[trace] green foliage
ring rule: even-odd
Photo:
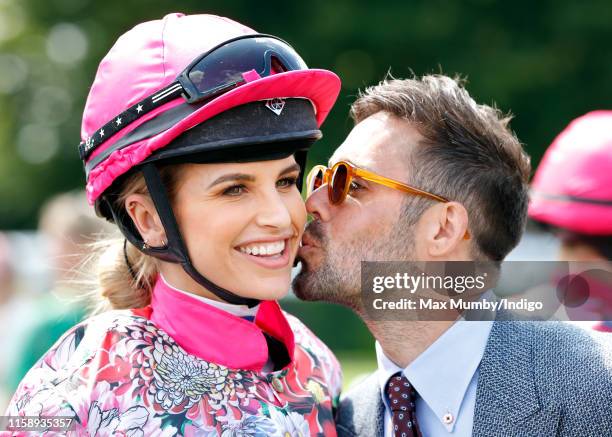
[[[357,349],[368,350],[373,350],[374,339],[360,318],[350,310],[340,305],[318,302],[314,303],[301,301],[294,298],[287,298],[280,301],[282,308],[299,319],[333,350],[337,352],[352,351]]]
[[[451,1],[329,1],[315,0],[308,2],[197,0],[167,1],[122,0],[0,0],[0,228],[21,229],[36,227],[37,210],[45,198],[58,192],[83,186],[84,179],[77,153],[81,112],[98,63],[117,37],[135,24],[178,10],[188,13],[208,12],[231,17],[263,32],[279,35],[294,45],[312,67],[333,69],[342,77],[344,86],[337,105],[324,126],[325,137],[311,154],[311,163],[325,161],[352,127],[346,112],[358,89],[378,81],[390,70],[398,77],[440,71],[469,77],[468,89],[480,102],[496,102],[501,109],[517,114],[513,126],[536,162],[556,134],[573,118],[595,108],[609,108],[612,95],[612,4],[607,0],[575,1],[531,1],[495,2],[491,0]]]
[[[344,389],[348,388],[355,381],[376,369],[376,359],[374,349],[374,339],[360,318],[350,310],[339,305],[319,302],[308,302],[300,301],[294,298],[287,298],[280,301],[284,310],[295,316],[300,320],[335,353],[342,366],[344,377]]]

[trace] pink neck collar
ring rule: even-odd
[[[187,294],[175,290],[158,277],[152,295],[150,320],[167,333],[186,351],[205,360],[236,369],[261,371],[268,359],[268,348],[263,332],[275,337],[285,345],[293,362],[294,355],[294,340],[293,333],[277,301],[264,301],[260,304],[254,323],[215,307]]]

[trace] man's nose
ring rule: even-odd
[[[328,188],[327,185],[322,185],[311,194],[306,201],[306,206],[307,212],[311,215],[316,219],[324,222],[328,221],[331,217],[331,206],[328,199],[327,192]]]

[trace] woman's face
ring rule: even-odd
[[[200,273],[216,284],[241,296],[265,300],[274,300],[283,297],[289,290],[291,271],[306,220],[306,210],[296,183],[299,173],[299,166],[292,156],[283,159],[248,163],[189,164],[182,167],[174,200],[174,211],[193,264]],[[172,285],[200,294],[211,296],[176,264],[163,263],[162,272]]]

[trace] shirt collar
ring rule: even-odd
[[[165,286],[172,290],[189,296],[202,302],[239,317],[253,320],[258,312],[259,304],[251,308],[246,305],[238,305],[211,299],[182,290],[173,286],[164,277],[160,272],[160,280],[164,282]]]
[[[264,301],[258,305],[254,322],[249,321],[238,315],[233,314],[190,293],[179,290],[169,285],[160,275],[153,289],[150,315],[149,319],[170,336],[186,351],[207,361],[238,369],[261,371],[268,360],[268,349],[264,332],[280,340],[287,349],[292,362],[293,361],[294,345],[293,333],[284,314],[276,301]]]
[[[452,433],[456,420],[449,424],[444,423],[443,418],[448,412],[457,418],[463,400],[471,380],[479,365],[483,355],[493,322],[489,321],[466,321],[461,319],[456,322],[410,364],[403,370],[385,355],[379,342],[375,344],[378,366],[378,377],[382,398],[386,403],[385,388],[388,380],[394,373],[402,371],[422,399],[432,410],[447,430]]]

